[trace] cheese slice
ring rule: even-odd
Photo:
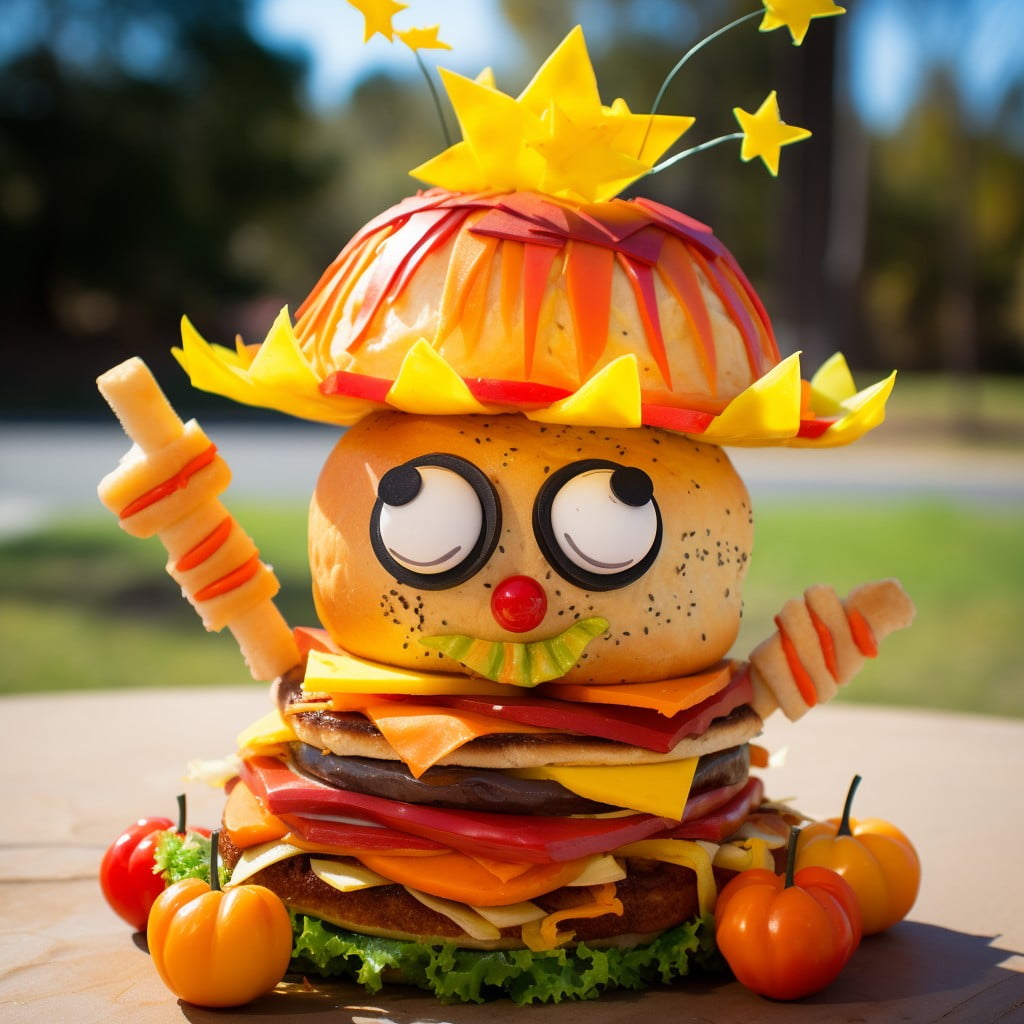
[[[455,750],[474,739],[496,733],[519,733],[523,734],[546,733],[552,731],[544,728],[509,722],[495,717],[454,709],[440,709],[424,705],[400,704],[384,704],[368,707],[365,712],[415,777],[419,777],[430,767]]]
[[[418,672],[369,661],[346,653],[334,654],[326,651],[310,650],[302,689],[306,691],[378,694],[395,694],[421,696],[452,694],[463,694],[510,697],[523,694],[520,688],[462,675]]]
[[[545,917],[548,912],[536,904],[528,901],[503,906],[489,907],[480,907],[470,904],[470,909],[497,928],[516,927],[531,921],[539,920]]]
[[[602,854],[589,858],[588,862],[581,873],[565,885],[572,887],[581,887],[604,884],[624,880],[628,875],[619,861],[610,854]]]
[[[236,739],[237,749],[247,756],[254,756],[278,745],[294,742],[297,738],[292,726],[281,715],[277,709],[273,709],[245,729]]]
[[[309,862],[311,871],[324,883],[344,893],[385,885],[393,884],[390,880],[357,862],[349,863],[336,860],[316,858],[311,857]]]
[[[620,705],[655,710],[666,716],[671,716],[697,705],[725,688],[732,679],[732,665],[728,662],[722,662],[707,671],[693,675],[643,683],[611,683],[607,684],[557,683],[546,684],[540,689],[544,696],[578,702]]]
[[[693,757],[681,760],[645,765],[582,767],[550,766],[510,770],[510,774],[521,778],[553,780],[580,796],[615,806],[680,820],[694,779],[698,758]]]
[[[439,898],[409,887],[405,887],[407,892],[414,898],[427,907],[449,918],[467,934],[478,941],[492,941],[500,938],[500,929],[466,904]]]
[[[304,854],[306,851],[287,842],[276,840],[250,847],[242,851],[231,875],[228,885],[233,886],[241,884],[263,869],[291,857]]]

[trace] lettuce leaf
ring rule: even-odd
[[[154,873],[161,873],[168,885],[183,879],[195,877],[210,882],[210,838],[194,832],[189,832],[183,836],[178,834],[172,829],[162,834],[154,853]],[[221,863],[218,872],[221,884],[225,884],[230,876],[230,871]]]
[[[594,949],[582,943],[576,947],[535,953],[528,950],[467,950],[451,944],[432,945],[360,935],[298,913],[292,917],[296,936],[291,970],[327,978],[342,978],[362,984],[372,995],[385,984],[402,983],[428,990],[442,1001],[478,1003],[506,996],[520,1005],[576,999],[592,999],[616,988],[635,990],[659,983],[670,983],[693,972],[705,973],[724,969],[713,939],[713,919],[709,916],[672,928],[649,944],[632,949]]]

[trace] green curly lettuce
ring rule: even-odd
[[[199,833],[189,832],[184,836],[170,830],[162,834],[154,854],[154,872],[162,874],[168,885],[186,878],[198,878],[208,883],[210,879],[210,838]],[[229,879],[230,871],[221,863],[218,872],[222,887]]]
[[[613,948],[595,949],[582,943],[571,949],[558,949],[536,953],[524,949],[491,951],[464,949],[451,944],[431,945],[356,934],[304,915],[295,914],[292,970],[305,974],[356,981],[373,994],[389,983],[410,984],[431,992],[442,1001],[478,1003],[506,996],[519,1005],[599,998],[602,993],[617,989],[637,990],[659,983],[667,984],[690,974],[718,971],[723,967],[713,939],[713,919],[709,915],[670,929],[648,944],[628,949]]]

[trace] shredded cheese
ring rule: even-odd
[[[615,885],[610,882],[599,887],[591,902],[549,914],[539,921],[532,921],[525,924],[522,929],[522,937],[525,945],[535,953],[553,949],[570,941],[574,935],[574,931],[558,932],[558,924],[566,920],[590,919],[610,914],[621,916],[624,911],[622,903],[615,895]]]

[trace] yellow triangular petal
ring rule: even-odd
[[[779,439],[795,436],[800,427],[801,385],[799,354],[795,353],[782,361],[733,399],[720,414],[714,418],[702,436],[702,440],[725,444],[761,443],[767,439]]]
[[[588,53],[582,29],[578,24],[569,33],[538,70],[531,81],[518,97],[517,102],[539,117],[545,113],[553,101],[557,101],[569,116],[575,119],[591,119],[599,113],[601,106],[598,84]]]
[[[793,439],[792,445],[803,447],[834,447],[849,444],[881,424],[885,417],[885,406],[895,382],[896,372],[892,372],[888,377],[864,389],[842,403],[845,414],[817,439]]]
[[[842,404],[856,394],[857,389],[843,353],[837,352],[824,362],[810,379],[811,397],[811,404],[816,416],[833,416],[842,412]]]
[[[285,352],[287,340],[280,335],[268,353],[266,365],[256,373],[264,373],[263,377],[254,376],[250,366],[244,365],[238,352],[205,342],[186,317],[181,325],[183,346],[171,351],[197,389],[210,392],[243,404],[268,408],[305,419],[345,426],[354,423],[376,406],[363,400],[323,396],[319,391],[318,382],[315,377],[304,377]],[[256,364],[262,353],[262,346],[251,363]]]
[[[482,414],[490,411],[472,395],[464,381],[439,353],[422,337],[406,352],[397,377],[387,395],[387,403],[404,412],[426,415],[465,414]]]
[[[811,378],[810,383],[813,392],[824,396],[836,403],[840,403],[856,394],[857,390],[851,373],[844,356],[841,352],[836,352],[823,363]]]
[[[471,147],[465,142],[459,142],[409,171],[409,175],[427,184],[442,187],[453,192],[476,192],[485,190],[487,186],[481,169],[476,162]]]
[[[201,390],[212,392],[245,404],[251,404],[251,389],[238,353],[222,346],[209,344],[198,333],[187,317],[183,317],[181,322],[182,348],[171,349],[173,354],[188,375],[193,386]]]
[[[636,355],[630,354],[615,359],[578,389],[574,394],[544,409],[526,413],[529,419],[539,422],[571,424],[580,426],[637,427],[641,426],[641,392]]]
[[[463,137],[487,187],[497,189],[516,188],[516,174],[524,136],[536,134],[536,128],[528,124],[529,112],[512,98],[497,90],[443,68],[439,71],[457,117]]]
[[[318,395],[319,380],[303,353],[295,336],[288,310],[285,306],[278,315],[252,361],[249,370],[254,383],[271,387],[275,387],[307,395]]]

